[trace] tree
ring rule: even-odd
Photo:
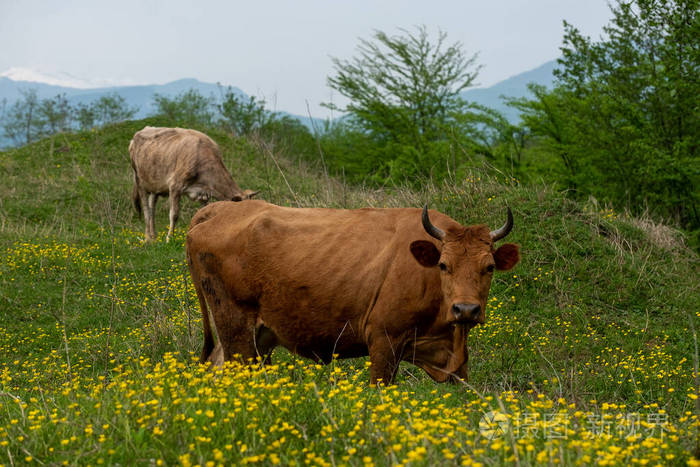
[[[544,86],[532,83],[527,86],[534,99],[522,98],[506,100],[508,104],[520,110],[523,127],[528,129],[531,133],[540,137],[540,144],[560,159],[565,168],[567,176],[566,181],[570,187],[576,188],[576,177],[579,173],[579,167],[586,165],[579,159],[584,159],[587,150],[578,143],[587,138],[578,132],[577,120],[586,108],[580,100],[575,99],[567,88],[561,86],[549,92]]]
[[[351,122],[387,149],[384,161],[391,169],[407,174],[418,172],[424,173],[437,163],[435,144],[445,142],[450,125],[454,123],[454,115],[463,109],[464,103],[459,96],[460,92],[472,84],[480,67],[475,66],[476,56],[466,56],[459,42],[447,46],[445,33],[439,32],[435,42],[431,42],[426,27],[420,26],[413,32],[401,29],[402,35],[392,36],[376,30],[372,41],[361,38],[357,56],[349,60],[333,59],[336,75],[328,78],[328,85],[350,100],[345,109],[326,103],[331,108],[347,112]]]
[[[700,162],[698,152],[700,125],[698,99],[700,88],[697,72],[700,61],[700,21],[698,0],[619,0],[611,8],[614,18],[604,29],[606,37],[597,42],[585,37],[573,26],[566,22],[562,57],[555,72],[559,84],[552,92],[533,87],[534,100],[517,102],[516,106],[525,111],[524,118],[531,131],[551,144],[560,155],[570,173],[569,185],[586,197],[590,194],[638,212],[647,209],[663,217],[670,218],[692,229],[700,227],[698,208],[700,180]]]
[[[67,100],[65,94],[59,94],[52,98],[42,99],[38,107],[38,112],[41,124],[39,131],[39,136],[50,136],[50,142],[49,157],[52,157],[54,152],[54,135],[60,132],[69,131],[71,126],[71,117],[73,113],[73,109]]]
[[[83,103],[79,103],[74,109],[74,117],[78,124],[79,128],[83,131],[88,130],[94,127],[96,122],[96,112],[95,107],[92,103],[88,104]]]
[[[0,126],[4,126],[6,121],[7,115],[7,100],[8,99],[4,98],[0,101]],[[4,142],[2,137],[1,139],[0,137],[0,148],[2,147]]]
[[[95,101],[87,103],[78,103],[72,110],[72,117],[78,125],[81,130],[88,130],[96,126],[102,126],[119,122],[133,118],[138,111],[138,107],[129,107],[125,98],[117,93],[112,93],[101,97]]]
[[[97,100],[87,104],[81,103],[73,107],[63,93],[53,97],[39,100],[35,89],[21,91],[22,98],[13,103],[1,119],[5,136],[13,140],[15,144],[28,144],[41,137],[54,135],[59,132],[69,131],[75,127],[75,122],[83,130],[91,128],[96,125],[104,125],[119,122],[133,117],[139,108],[129,107],[125,99],[117,93],[102,96]],[[53,149],[53,138],[51,142]]]
[[[39,104],[36,89],[20,90],[22,98],[14,102],[7,112],[3,124],[5,135],[17,144],[29,144],[33,141],[40,135],[43,124],[39,116],[38,108]]]
[[[217,107],[221,116],[221,123],[228,131],[235,135],[248,135],[253,131],[259,129],[275,118],[274,115],[265,109],[265,100],[256,100],[255,96],[250,96],[247,100],[235,93],[230,86],[224,93],[222,90],[222,98]]]
[[[3,122],[6,116],[7,108],[7,98],[3,98],[0,102],[0,122]]]
[[[155,113],[161,115],[178,124],[186,126],[206,125],[211,125],[214,117],[211,110],[213,105],[213,98],[204,96],[195,89],[190,89],[172,98],[155,93],[154,102],[156,108]]]
[[[522,156],[529,137],[529,131],[524,125],[511,123],[504,114],[494,109],[474,103],[470,103],[465,110],[455,116],[456,123],[454,128],[453,137],[460,147],[475,155],[482,155],[492,165],[499,169],[503,169],[512,174],[520,176],[519,171],[522,161]]]
[[[42,99],[39,105],[38,110],[39,116],[43,124],[41,131],[41,135],[53,135],[59,132],[68,131],[71,125],[71,118],[73,110],[66,98],[65,94],[57,94],[54,98]]]
[[[124,97],[117,93],[114,93],[102,96],[96,101],[91,104],[94,120],[97,124],[102,126],[123,121],[132,118],[138,111],[138,107],[129,107]]]

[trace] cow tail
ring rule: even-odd
[[[128,150],[130,154],[131,164],[133,172],[134,184],[132,195],[132,202],[134,207],[138,214],[141,214],[142,211],[141,200],[139,192],[139,182],[136,167],[134,161],[133,153],[135,144],[133,138],[129,144]]]
[[[137,179],[135,177],[134,184],[134,185],[132,193],[132,202],[134,207],[138,214],[141,214],[142,210]]]

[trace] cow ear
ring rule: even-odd
[[[436,246],[431,242],[423,240],[411,242],[410,248],[411,252],[418,263],[425,267],[433,267],[438,264],[440,256],[440,252]]]
[[[518,245],[510,243],[506,243],[499,247],[493,254],[497,270],[510,270],[519,262],[520,258]]]
[[[251,199],[256,196],[259,192],[260,191],[255,191],[247,189],[244,192],[245,199]]]

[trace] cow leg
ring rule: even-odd
[[[179,217],[179,210],[180,198],[181,194],[179,190],[171,190],[169,194],[170,203],[169,220],[170,221],[168,233],[166,238],[166,242],[169,242],[173,234],[175,224]]]
[[[188,238],[187,252],[193,274],[193,280],[196,284],[196,289],[206,303],[199,302],[202,309],[205,338],[201,361],[211,361],[215,363],[219,363],[239,358],[245,361],[255,359],[257,354],[255,345],[256,335],[256,323],[257,307],[236,303],[230,295],[224,282],[220,277],[221,265],[216,256],[206,251],[197,251]],[[218,342],[214,348],[211,327],[207,331],[208,317],[204,315],[205,307],[209,310],[218,338]]]
[[[255,335],[255,346],[257,355],[261,357],[263,364],[268,365],[272,362],[271,358],[272,352],[278,343],[277,337],[274,332],[262,324],[259,323]]]
[[[222,346],[219,342],[217,344],[207,358],[203,361],[201,363],[211,362],[212,366],[221,367],[224,363]]]
[[[144,220],[144,231],[145,241],[150,241],[149,232],[149,202],[148,200],[149,196],[144,190],[139,193],[140,197],[140,202],[143,216]]]
[[[450,375],[449,382],[454,384],[462,382],[468,382],[468,364],[465,360],[465,362],[454,374]]]
[[[200,306],[200,311],[202,316],[203,334],[204,339],[200,361],[202,364],[207,362],[212,354],[215,346],[210,319],[208,306],[206,300],[202,287],[198,265],[195,265],[194,262],[189,253],[189,244],[187,250],[187,260],[189,264],[192,280]]]
[[[369,346],[369,355],[371,364],[370,371],[370,381],[372,385],[376,385],[380,383],[385,384],[391,384],[396,374],[401,358],[401,349],[397,345],[393,344],[390,338],[384,334],[371,338]]]
[[[464,337],[464,343],[458,340],[454,344],[453,353],[459,355],[460,351],[464,350],[464,360],[460,367],[451,375],[449,379],[450,383],[464,383],[468,382],[468,367],[469,355],[468,346],[466,346],[467,339],[471,328],[463,327]]]
[[[223,354],[223,361],[230,361],[237,357],[245,362],[255,359],[257,353],[255,344],[256,322],[256,310],[248,306],[239,305],[229,296],[223,283],[218,276],[205,274],[201,279],[201,287],[212,315],[219,342],[216,347],[220,346]],[[205,262],[209,260],[204,254],[201,261]],[[214,349],[213,353],[217,353],[218,349]]]
[[[139,186],[137,195],[138,197],[138,202],[134,201],[134,204],[140,214],[142,214],[145,222],[144,226],[144,231],[145,241],[149,241],[148,234],[148,194],[142,189]]]
[[[224,361],[230,361],[235,359],[239,359],[245,363],[253,362],[256,358],[258,354],[255,342],[255,336],[256,332],[254,311],[245,307],[241,307],[233,303],[233,300],[226,298],[222,304],[223,306],[214,309],[214,318],[216,329],[223,352],[223,357]]]
[[[157,196],[155,193],[146,193],[146,201],[143,205],[144,218],[145,222],[145,235],[146,241],[151,241],[155,239],[155,224],[154,215],[155,207]]]
[[[455,372],[450,378],[450,382],[453,383],[468,382],[468,365],[469,355],[468,348],[464,348],[465,355],[465,359],[463,363]]]

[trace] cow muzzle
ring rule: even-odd
[[[480,320],[481,308],[480,304],[456,303],[452,305],[451,311],[454,317],[455,322],[462,323],[471,323],[475,324],[481,322]]]

